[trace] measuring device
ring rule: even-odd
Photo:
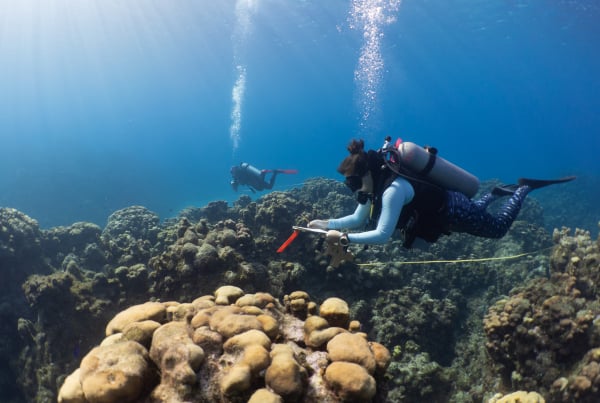
[[[327,246],[325,253],[331,257],[330,265],[336,269],[343,261],[352,261],[354,257],[351,252],[347,251],[347,246],[340,245],[339,241],[331,241],[325,238]],[[300,232],[305,232],[317,234],[321,236],[326,237],[328,231],[321,229],[296,226],[292,226],[293,232],[289,238],[277,249],[277,253],[282,253],[297,237]]]

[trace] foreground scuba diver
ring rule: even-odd
[[[276,177],[278,173],[291,174],[296,174],[298,170],[285,169],[287,170],[282,169],[268,170],[266,169],[260,170],[249,164],[244,162],[237,166],[233,166],[230,171],[232,178],[230,183],[235,192],[237,191],[239,185],[246,185],[253,193],[267,189],[272,189],[275,182]],[[271,177],[268,183],[265,179],[267,173],[271,173]]]
[[[396,228],[400,229],[404,239],[403,247],[409,248],[417,237],[433,243],[442,235],[448,235],[452,232],[461,232],[488,238],[500,238],[504,236],[516,218],[529,191],[553,184],[571,181],[576,177],[568,177],[555,180],[520,179],[517,185],[506,185],[495,188],[476,201],[469,199],[476,193],[479,183],[476,178],[459,168],[436,156],[437,150],[430,148],[411,149],[411,158],[402,158],[397,146],[388,147],[378,152],[373,150],[364,152],[364,140],[352,140],[347,148],[350,153],[339,165],[338,172],[346,177],[345,183],[357,196],[358,206],[353,214],[341,218],[324,220],[314,220],[307,224],[309,228],[328,230],[326,240],[345,246],[350,242],[365,244],[382,244],[388,241]],[[502,196],[510,196],[494,216],[486,211],[487,205]],[[354,233],[343,233],[338,230],[359,228],[369,221],[377,224],[375,229]],[[426,166],[417,173],[406,166],[422,155]],[[437,176],[435,185],[431,180],[432,176]]]

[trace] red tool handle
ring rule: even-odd
[[[288,239],[277,249],[277,253],[280,253],[284,251],[294,240],[298,235],[299,231],[298,230],[294,230],[294,231]]]

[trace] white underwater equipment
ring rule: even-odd
[[[480,182],[478,178],[465,170],[457,166],[438,156],[436,150],[422,147],[410,142],[402,142],[395,145],[401,160],[401,165],[429,180],[433,183],[443,187],[447,189],[461,192],[470,198],[474,196],[478,191]]]

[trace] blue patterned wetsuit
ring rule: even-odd
[[[450,230],[456,232],[463,232],[478,236],[492,238],[500,238],[505,235],[518,215],[524,200],[530,190],[529,186],[523,186],[518,188],[499,211],[494,216],[486,211],[487,206],[498,197],[489,193],[485,194],[480,200],[473,201],[460,192],[448,191],[447,196],[448,221],[450,226]]]

